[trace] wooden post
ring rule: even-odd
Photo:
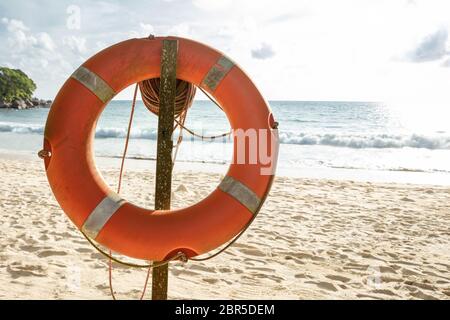
[[[160,99],[158,122],[158,130],[155,191],[155,210],[169,210],[171,199],[172,165],[172,147],[173,149],[172,135],[174,123],[174,110],[176,91],[176,69],[178,45],[178,40],[163,40],[163,46],[161,60]],[[152,280],[152,300],[167,300],[168,278],[168,265],[164,265],[153,269]]]

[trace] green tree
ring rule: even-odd
[[[15,100],[24,100],[31,99],[34,91],[36,90],[36,85],[25,73],[18,69],[12,69],[4,67],[0,67],[0,100],[3,100],[5,102],[11,102]]]

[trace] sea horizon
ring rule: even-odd
[[[275,119],[279,122],[280,148],[280,159],[277,172],[281,175],[300,177],[346,179],[389,182],[400,182],[450,185],[450,132],[444,128],[416,127],[412,130],[402,123],[401,114],[396,113],[386,103],[369,101],[327,101],[269,100]],[[48,108],[25,110],[0,110],[0,152],[35,153],[41,146]],[[104,158],[116,158],[121,157],[131,103],[130,99],[111,100],[103,113],[96,128],[95,151],[96,156]],[[183,163],[202,163],[206,166],[229,164],[232,150],[230,140],[226,138],[218,139],[213,142],[207,142],[194,138],[184,131],[184,140],[180,148],[177,160]],[[148,160],[154,159],[156,154],[157,118],[146,110],[141,100],[137,100],[136,113],[132,130],[128,158]],[[229,126],[224,114],[209,100],[196,99],[188,115],[186,125],[196,132],[206,135],[216,135],[229,131]]]

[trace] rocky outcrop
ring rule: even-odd
[[[5,102],[0,99],[0,108],[5,108],[16,109],[23,110],[21,109],[42,108],[47,108],[51,106],[52,101],[50,100],[46,100],[34,98],[33,98],[29,100],[15,100],[11,102]]]

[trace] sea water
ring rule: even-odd
[[[366,179],[374,180],[445,184],[450,185],[450,125],[437,114],[435,120],[428,118],[421,121],[420,117],[411,125],[411,118],[409,112],[401,112],[385,103],[366,102],[270,101],[269,103],[276,119],[279,123],[280,149],[278,172],[283,175],[295,176]],[[35,153],[41,148],[43,135],[48,109],[13,110],[0,109],[0,152],[5,153]],[[130,112],[131,101],[114,100],[108,105],[96,126],[95,155],[101,157],[117,157],[122,154]],[[176,161],[201,164],[206,167],[213,164],[228,164],[232,157],[232,145],[230,139],[220,138],[212,142],[195,139],[184,130],[183,139]],[[139,100],[136,108],[128,153],[129,157],[140,159],[152,159],[156,158],[157,117],[149,112]],[[186,126],[203,135],[216,135],[230,131],[229,124],[225,114],[210,101],[196,100],[189,111],[186,121]]]

